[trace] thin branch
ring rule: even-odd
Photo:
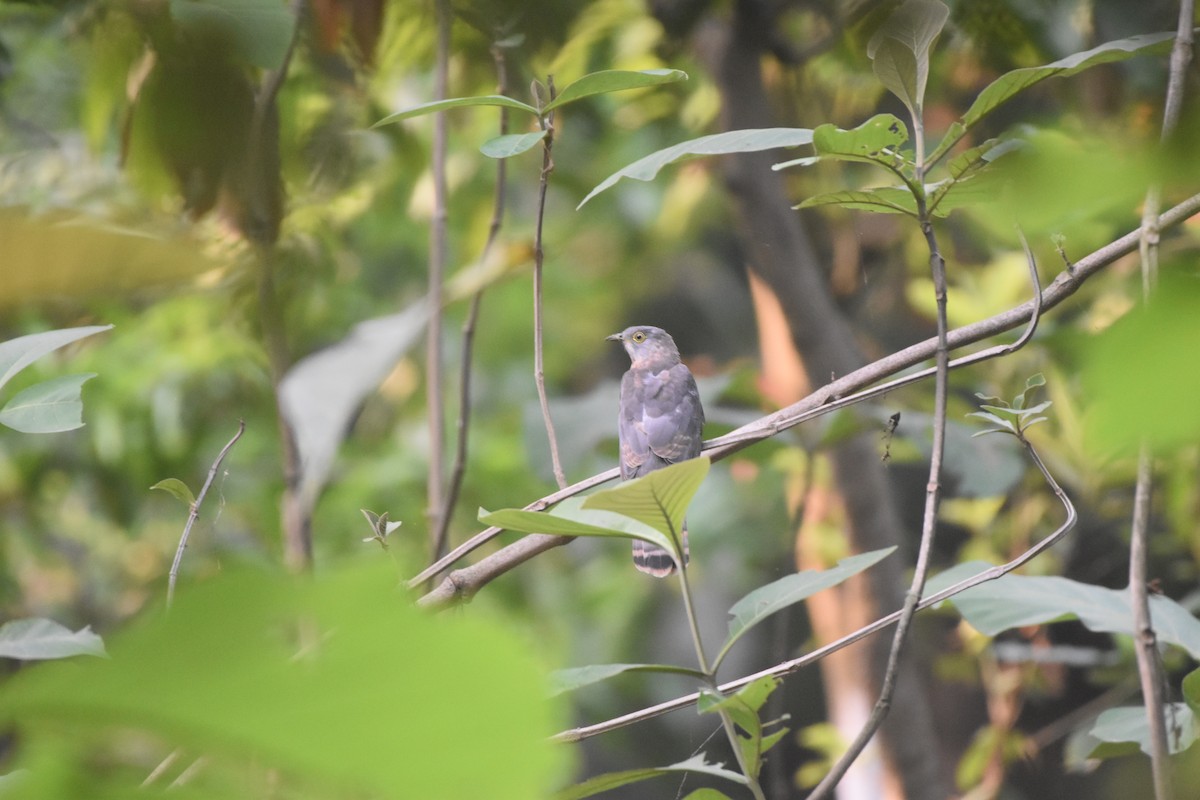
[[[798,402],[705,443],[704,452],[715,462],[827,411],[826,407],[850,397],[854,393],[930,358],[936,352],[936,338],[922,341],[878,360],[825,385]],[[1140,228],[1124,235],[1065,268],[1035,299],[989,318],[948,332],[948,347],[953,350],[1005,332],[1033,320],[1038,309],[1051,310],[1075,293],[1091,276],[1138,248]],[[569,537],[534,534],[520,539],[471,566],[451,573],[436,588],[419,599],[422,606],[436,607],[470,597],[486,583],[540,553],[572,541]],[[495,527],[486,529],[408,582],[412,589],[503,532]],[[556,503],[618,477],[618,469],[612,468],[552,493],[526,506],[526,510],[542,511]],[[1200,211],[1200,193],[1174,206],[1159,218],[1160,229],[1172,228]],[[1003,351],[994,347],[950,364],[951,368],[999,355]],[[919,378],[903,377],[884,388],[867,390],[863,397],[873,397]],[[933,372],[917,373],[922,378]]]
[[[916,606],[917,612],[926,609],[962,592],[1003,576],[1022,566],[1058,542],[1075,526],[1077,519],[1076,509],[1065,492],[1051,474],[1030,442],[1021,440],[1028,454],[1066,511],[1066,519],[1055,531],[1008,563],[992,567],[923,599]],[[904,611],[899,610],[860,629],[800,657],[721,685],[718,689],[723,693],[730,693],[764,677],[781,677],[795,672],[833,653],[859,641],[897,622]],[[697,692],[599,723],[562,732],[553,737],[554,741],[574,742],[624,727],[683,708],[694,705],[700,696]]]
[[[447,257],[447,200],[448,190],[446,174],[447,140],[447,114],[443,111],[434,114],[431,165],[433,181],[434,209],[431,227],[427,293],[430,312],[426,340],[426,387],[429,434],[429,471],[427,483],[427,513],[430,535],[430,561],[436,561],[444,548],[442,530],[444,463],[443,353],[442,344],[444,274]],[[448,90],[450,36],[452,20],[449,0],[434,0],[437,34],[434,92],[435,100],[446,100]]]
[[[222,449],[211,466],[205,481],[198,495],[191,505],[189,516],[181,536],[169,575],[167,597],[167,606],[170,607],[173,601],[178,572],[191,530],[199,514],[200,507],[225,457],[242,435],[245,429],[244,420],[240,420],[237,432]]]
[[[543,140],[543,157],[540,175],[534,249],[534,333],[535,361],[534,374],[540,405],[548,437],[554,477],[560,490],[567,486],[558,451],[557,439],[551,415],[545,386],[543,346],[543,267],[544,261],[543,228],[549,177],[554,168],[552,150],[555,131],[554,126],[554,111],[539,117],[539,123],[546,134]],[[555,99],[556,93],[553,76],[549,75],[547,81],[549,99],[545,102],[536,97],[539,109]]]

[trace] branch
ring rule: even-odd
[[[222,449],[211,466],[206,479],[198,495],[191,505],[189,516],[181,536],[169,575],[167,598],[167,608],[172,605],[177,577],[183,554],[186,547],[191,530],[198,517],[200,507],[225,457],[242,435],[245,429],[244,420],[240,420],[237,432]]]
[[[1052,533],[1008,563],[990,568],[925,598],[917,604],[916,610],[921,611],[969,589],[1005,575],[1025,564],[1061,540],[1076,525],[1077,513],[1072,502],[1051,474],[1030,442],[1022,438],[1022,444],[1065,510],[1067,519]],[[730,693],[764,677],[782,677],[796,671],[897,622],[904,612],[896,611],[850,634],[805,655],[719,686],[721,693]],[[575,742],[693,705],[699,699],[699,693],[693,693],[657,705],[599,723],[562,732],[553,737],[554,741]]]
[[[794,426],[848,402],[855,392],[866,389],[858,399],[867,399],[931,375],[932,369],[902,377],[880,387],[866,388],[931,357],[936,352],[936,338],[930,338],[878,360],[829,383],[798,402],[705,443],[704,453],[716,462],[752,444],[772,437]],[[1076,292],[1088,279],[1118,259],[1136,250],[1141,229],[1125,234],[1061,271],[1037,298],[989,318],[949,331],[947,338],[948,348],[954,350],[1016,328],[1035,318],[1035,309],[1051,310]],[[528,536],[492,554],[472,566],[452,573],[419,601],[422,606],[435,607],[468,598],[490,581],[539,553],[570,542],[570,538],[540,534]],[[411,588],[446,569],[457,560],[499,535],[503,529],[489,527],[408,582]],[[559,490],[524,507],[537,512],[617,477],[618,470],[613,468]],[[1172,228],[1200,211],[1200,193],[1178,204],[1159,217],[1159,229]],[[1008,352],[1001,346],[949,362],[955,368]]]

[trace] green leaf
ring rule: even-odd
[[[899,147],[909,139],[908,129],[901,120],[890,114],[878,114],[852,130],[843,130],[832,124],[825,124],[813,129],[813,147],[819,157],[880,164],[890,168],[903,159],[898,154]]]
[[[269,769],[322,786],[321,796],[370,797],[478,798],[484,785],[487,797],[515,800],[539,796],[563,773],[567,753],[547,740],[563,721],[559,705],[545,698],[545,674],[531,649],[502,619],[470,615],[432,619],[397,591],[393,566],[379,562],[314,575],[302,582],[280,573],[223,573],[178,597],[169,614],[148,613],[109,641],[112,659],[43,664],[10,677],[0,689],[0,713],[6,726],[18,722],[29,742],[64,729],[95,736],[113,727],[140,729],[167,745],[214,756],[206,770],[223,770],[220,780],[242,782],[224,789],[223,797],[260,796],[261,784],[243,774],[249,766],[257,777]],[[467,726],[458,714],[446,714],[448,706],[479,712]],[[487,653],[487,680],[479,680],[479,653]],[[135,796],[137,777],[127,792],[104,797]]]
[[[52,620],[41,618],[11,620],[0,627],[0,657],[25,660],[59,659],[78,655],[107,656],[102,639],[87,627],[75,632]]]
[[[695,669],[671,665],[653,664],[604,664],[559,670],[551,674],[551,694],[555,695],[597,683],[615,676],[630,672],[669,673],[677,674],[699,679],[704,679],[704,673]]]
[[[610,70],[600,71],[586,75],[566,86],[555,99],[543,108],[543,114],[584,97],[687,80],[688,76],[685,72],[674,69],[651,69],[642,71]]]
[[[714,669],[719,665],[734,643],[753,627],[769,616],[818,592],[837,585],[873,565],[892,553],[897,548],[892,547],[843,558],[835,567],[823,571],[807,570],[787,576],[754,590],[736,603],[730,610],[729,634],[714,662]]]
[[[170,16],[183,27],[208,28],[216,27],[226,32],[237,54],[254,65],[266,69],[275,69],[281,66],[291,42],[296,21],[288,6],[273,0],[170,0]]]
[[[688,506],[707,475],[711,464],[707,457],[700,456],[652,472],[639,478],[625,482],[613,488],[598,492],[585,498],[582,505],[584,509],[606,510],[635,519],[674,539],[680,534]]]
[[[1011,628],[1052,622],[1074,617],[1090,629],[1098,632],[1134,635],[1132,610],[1128,590],[1114,590],[1082,583],[1061,577],[1023,576],[1010,574],[968,590],[949,599],[970,624],[985,635],[992,636]],[[1194,658],[1200,658],[1200,621],[1175,601],[1162,596],[1151,596],[1150,602],[1153,624],[1160,642],[1180,646]],[[987,562],[968,562],[941,573],[929,583],[929,594],[989,568]]]
[[[579,800],[622,786],[656,777],[684,772],[693,772],[722,778],[741,785],[747,785],[747,779],[739,773],[731,771],[718,764],[709,764],[702,753],[686,760],[666,767],[638,769],[604,774],[592,778],[582,783],[563,790],[554,795],[555,800]]]
[[[936,0],[909,0],[896,10],[870,40],[867,53],[872,60],[874,72],[887,89],[897,96],[915,117],[920,115],[928,77],[930,47],[944,26],[949,10],[945,4]]]
[[[1174,32],[1139,35],[1105,43],[1089,50],[1073,54],[1046,65],[1013,70],[996,79],[980,93],[959,122],[954,123],[929,158],[929,164],[935,163],[976,124],[1002,104],[1020,92],[1048,78],[1071,76],[1099,64],[1123,61],[1138,55],[1167,51],[1174,37]]]
[[[1200,712],[1200,669],[1195,669],[1185,676],[1182,682],[1182,693],[1185,702],[1193,712]]]
[[[195,498],[190,488],[181,480],[174,478],[167,478],[160,481],[150,487],[151,490],[161,490],[171,495],[190,508],[195,502]]]
[[[831,192],[808,198],[792,208],[799,209],[834,205],[847,208],[883,213],[899,213],[916,217],[915,203],[910,192],[906,188],[894,187],[883,187],[875,189]]]
[[[0,387],[4,386],[11,378],[30,364],[47,354],[68,344],[103,331],[111,330],[112,325],[90,326],[55,330],[23,336],[0,343]]]
[[[372,127],[375,128],[403,120],[453,108],[473,106],[495,106],[516,109],[538,116],[537,108],[504,95],[490,95],[459,98],[454,98],[426,103],[394,113],[376,122]]]
[[[500,159],[511,157],[527,151],[535,146],[546,137],[547,131],[543,130],[527,133],[502,135],[489,140],[480,146],[480,152],[491,158]]]
[[[1145,706],[1110,708],[1100,714],[1089,733],[1093,737],[1103,742],[1112,744],[1125,743],[1134,743],[1147,755],[1151,754],[1149,723]],[[1197,720],[1191,708],[1182,703],[1171,703],[1173,714],[1166,718],[1175,720],[1176,730],[1168,730],[1167,743],[1170,754],[1176,754],[1190,747],[1197,738]],[[1104,750],[1097,748],[1102,755]]]
[[[812,130],[803,128],[770,128],[740,130],[710,135],[687,141],[658,151],[642,158],[611,175],[589,192],[576,208],[580,208],[597,195],[614,185],[623,178],[645,181],[653,180],[662,168],[676,162],[707,156],[746,152],[753,152],[784,147],[794,147],[812,143]]]
[[[729,796],[715,789],[705,787],[694,791],[685,796],[684,800],[731,800]]]
[[[596,509],[582,508],[583,498],[568,498],[549,512],[535,512],[522,509],[502,509],[492,513],[480,508],[478,518],[484,524],[527,533],[544,533],[571,536],[587,536],[643,539],[674,553],[675,549],[667,535],[639,520],[617,513]]]
[[[23,433],[52,433],[73,430],[83,426],[81,391],[82,384],[94,377],[95,372],[54,378],[31,386],[13,396],[0,411],[0,423]]]

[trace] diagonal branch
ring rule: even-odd
[[[936,338],[930,338],[880,359],[827,384],[796,403],[705,443],[704,453],[716,462],[754,443],[772,437],[808,419],[827,412],[836,402],[932,357],[936,350]],[[1049,311],[1070,297],[1090,278],[1120,258],[1137,250],[1140,228],[1122,236],[1063,269],[1037,298],[983,320],[947,332],[947,345],[952,351],[1013,329],[1032,320],[1038,308]],[[518,540],[469,567],[452,572],[438,586],[420,599],[420,605],[435,608],[472,595],[487,583],[538,554],[571,541],[569,537],[534,534]],[[489,527],[408,582],[411,589],[444,570],[460,558],[502,533],[501,529]],[[529,504],[525,509],[541,511],[570,496],[574,496],[617,477],[618,471],[614,468],[578,482]],[[1175,227],[1200,211],[1200,193],[1172,207],[1158,218],[1160,230]],[[967,358],[976,358],[994,352],[994,348]],[[881,390],[871,390],[864,397],[875,397]],[[889,391],[902,384],[896,383],[881,391]],[[960,365],[957,359],[950,366]]]

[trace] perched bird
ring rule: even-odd
[[[700,456],[704,415],[694,377],[680,359],[679,352],[671,336],[658,327],[635,326],[606,338],[622,343],[631,359],[631,367],[622,377],[618,421],[620,452],[620,468],[622,480],[632,479],[668,465]],[[633,558],[636,569],[657,577],[666,577],[675,570],[675,562],[667,551],[643,541],[633,540]],[[681,532],[681,541],[684,564],[688,559],[687,531],[685,523]]]

